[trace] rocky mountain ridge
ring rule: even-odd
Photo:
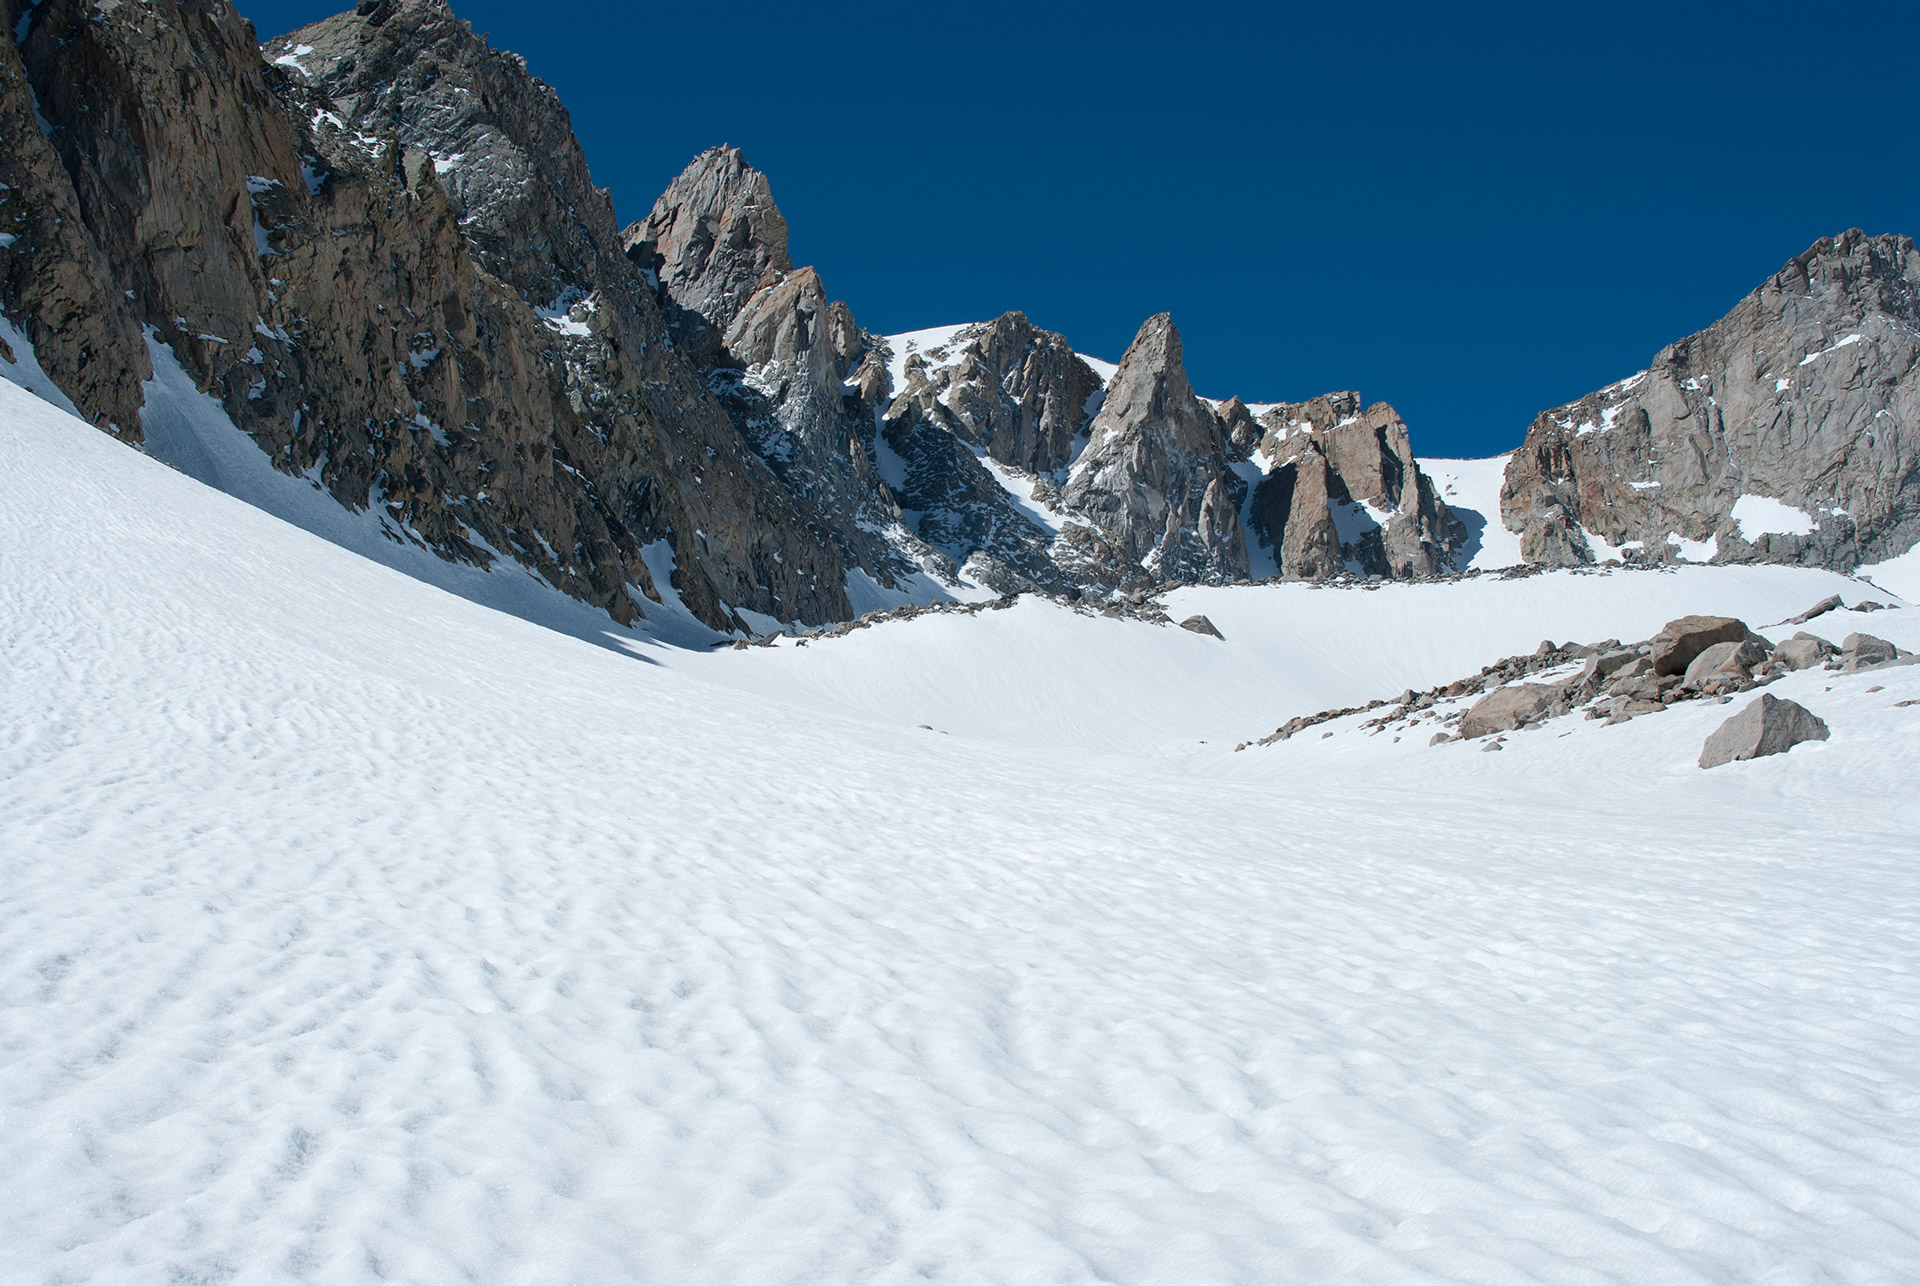
[[[263,45],[227,0],[156,0],[143,6],[0,0],[0,120],[13,126],[0,162],[0,306],[57,385],[99,426],[135,442],[155,365],[178,365],[285,474],[309,479],[347,508],[377,514],[389,536],[480,567],[506,559],[626,623],[674,593],[698,619],[726,632],[821,624],[896,605],[1036,590],[1074,599],[1252,579],[1425,578],[1457,571],[1468,537],[1414,457],[1408,428],[1392,407],[1342,391],[1287,405],[1204,399],[1192,388],[1172,318],[1148,318],[1116,368],[1089,360],[1017,311],[974,325],[893,337],[868,333],[813,269],[796,266],[770,182],[728,146],[697,156],[643,219],[621,230],[553,91],[435,0],[376,0]],[[1540,418],[1509,467],[1501,509],[1531,562],[1658,559],[1711,542],[1713,557],[1851,565],[1920,539],[1914,455],[1917,266],[1911,240],[1848,235],[1804,255],[1715,328],[1664,352],[1650,372]],[[1795,364],[1769,404],[1760,386]]]
[[[1520,534],[1527,561],[1568,566],[1607,559],[1801,563],[1846,570],[1903,553],[1920,540],[1920,253],[1909,236],[1869,236],[1857,229],[1820,241],[1787,264],[1713,326],[1663,349],[1645,371],[1538,417],[1508,467],[1501,497],[1502,521]]]

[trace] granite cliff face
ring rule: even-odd
[[[1904,552],[1920,540],[1920,254],[1909,237],[1867,235],[1857,230],[1815,243],[1712,326],[1659,352],[1648,370],[1537,418],[1508,467],[1501,497],[1502,519],[1522,536],[1522,555],[1533,562],[1570,566],[1615,554],[1633,561],[1699,560],[1814,564],[1845,570]]]
[[[1089,445],[1074,466],[1061,495],[1065,508],[1085,518],[1115,548],[1155,581],[1219,582],[1246,579],[1248,572],[1246,540],[1239,513],[1246,485],[1230,468],[1220,421],[1193,390],[1184,369],[1181,339],[1168,314],[1159,314],[1143,324],[1107,387],[1101,407],[1091,424]]]
[[[1407,426],[1390,405],[1380,402],[1363,410],[1359,393],[1330,393],[1304,403],[1272,405],[1250,422],[1265,430],[1253,452],[1267,472],[1253,494],[1249,524],[1261,546],[1272,548],[1283,577],[1314,580],[1346,569],[1393,579],[1425,578],[1450,571],[1465,535],[1415,461]]]
[[[741,436],[830,536],[845,566],[865,574],[876,592],[913,596],[956,584],[957,567],[905,525],[897,499],[875,466],[880,414],[888,399],[887,368],[879,340],[860,329],[847,305],[830,299],[817,271],[794,267],[788,251],[788,233],[765,176],[749,167],[738,149],[720,147],[702,154],[670,185],[646,220],[630,226],[621,236],[628,260],[653,283],[675,333]]]
[[[89,416],[137,440],[140,385],[156,361],[177,362],[286,473],[312,476],[345,507],[377,511],[393,537],[482,565],[504,552],[567,592],[628,621],[658,594],[645,550],[665,541],[685,604],[709,623],[731,627],[734,607],[818,622],[847,613],[838,554],[743,442],[691,366],[674,349],[650,292],[622,254],[606,195],[594,188],[558,103],[517,58],[491,50],[437,0],[365,5],[259,50],[251,28],[224,0],[159,0],[139,7],[50,0],[29,10],[10,3],[7,28],[25,39],[6,48],[5,112],[46,119],[7,159],[38,215],[67,210],[53,235],[0,250],[6,302],[47,368]]]

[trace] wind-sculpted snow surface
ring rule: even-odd
[[[1309,738],[1242,755],[1209,745],[1176,760],[988,741],[729,691],[643,642],[626,656],[491,611],[359,558],[195,483],[0,383],[0,728],[0,1237],[8,1282],[963,1282],[1900,1282],[1920,1271],[1920,914],[1915,857],[1920,669],[1792,677],[1833,738],[1705,774],[1692,766],[1717,706],[1480,753],[1467,745],[1373,753],[1363,737],[1323,762]],[[1906,608],[1876,614],[1878,633],[1914,647]],[[786,648],[729,654],[731,665],[786,659]]]

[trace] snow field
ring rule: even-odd
[[[1807,605],[1840,579],[1744,568],[1458,584],[1485,597],[1185,590],[1230,642],[1023,606],[863,631],[838,642],[709,656],[592,646],[414,581],[216,493],[0,385],[0,864],[0,1279],[24,1282],[1392,1282],[1902,1282],[1920,1275],[1920,929],[1915,836],[1920,670],[1794,676],[1834,740],[1705,774],[1689,766],[1720,707],[1415,756],[1379,737],[1167,756],[1147,675],[1192,695],[1194,656],[1235,657],[1243,712],[1210,707],[1206,724],[1273,725],[1247,692],[1326,652],[1287,702],[1360,686],[1388,696],[1430,641],[1447,678],[1543,635],[1634,634],[1639,613]],[[910,726],[884,693],[992,687],[1021,656],[1047,672],[1073,737],[1046,737],[976,692],[954,708],[1006,714],[945,737]],[[1868,616],[1872,632],[1919,646],[1905,609]],[[976,628],[990,662],[962,665],[949,626]],[[1259,662],[1250,638],[1286,620],[1299,628]],[[836,650],[880,676],[879,696],[840,674]],[[1057,695],[1077,660],[1082,696]]]
[[[1765,566],[1544,574],[1511,581],[1490,577],[1444,583],[1388,584],[1365,590],[1299,583],[1179,589],[1163,600],[1174,621],[1203,613],[1223,632],[1224,641],[1174,628],[1088,615],[1035,598],[973,616],[931,614],[800,647],[787,638],[770,650],[655,653],[668,668],[775,700],[905,728],[926,724],[954,735],[1087,754],[1217,757],[1218,750],[1271,732],[1289,718],[1451,682],[1503,656],[1532,652],[1542,640],[1591,642],[1650,638],[1667,620],[1692,613],[1736,615],[1757,627],[1779,621],[1836,592],[1851,602],[1892,597],[1871,585],[1825,571]],[[1858,626],[1870,631],[1905,614],[1885,612]]]

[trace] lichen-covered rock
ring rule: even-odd
[[[1596,539],[1637,561],[1702,560],[1807,564],[1846,570],[1904,552],[1920,540],[1920,253],[1908,236],[1873,236],[1855,230],[1814,243],[1712,326],[1659,352],[1648,370],[1538,417],[1508,466],[1501,494],[1501,517],[1508,529],[1521,533],[1523,558],[1563,566],[1594,561]]]

